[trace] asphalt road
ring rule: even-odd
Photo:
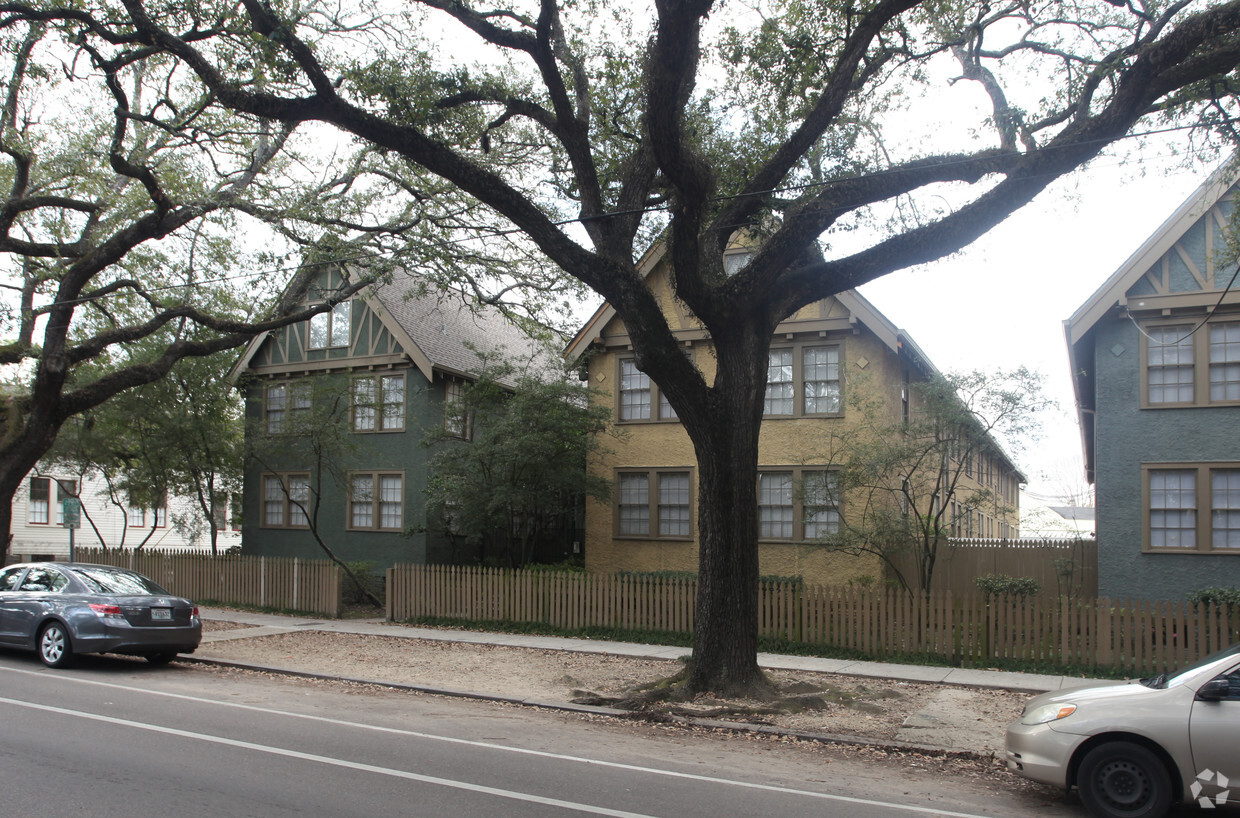
[[[50,672],[28,655],[0,652],[0,800],[4,814],[40,816],[354,816],[493,815],[730,816],[1082,816],[1084,811],[1052,794],[1011,793],[909,764],[834,755],[793,746],[641,725],[608,723],[542,710],[215,670],[178,663],[161,669],[123,658],[85,657],[77,669]]]

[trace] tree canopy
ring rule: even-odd
[[[416,264],[470,285],[479,297],[500,302],[521,285],[534,305],[556,303],[564,280],[588,287],[611,303],[630,331],[636,363],[660,385],[694,444],[699,464],[700,595],[689,689],[760,685],[756,661],[757,514],[754,481],[769,342],[776,325],[799,308],[899,269],[947,256],[982,235],[1061,176],[1081,166],[1139,127],[1194,125],[1229,135],[1234,114],[1234,70],[1240,59],[1240,0],[1060,3],[916,0],[779,0],[741,5],[702,0],[657,0],[649,6],[614,5],[592,0],[529,0],[495,8],[460,0],[422,0],[408,4],[185,0],[40,0],[0,4],[12,54],[30,30],[60,31],[66,52],[116,80],[158,73],[172,87],[198,87],[202,112],[240,115],[269,139],[310,122],[328,124],[365,148],[371,205],[417,213],[400,233]],[[707,383],[643,281],[642,254],[655,236],[665,243],[676,295],[710,335],[719,366]],[[761,239],[752,260],[732,276],[725,272],[722,253],[739,230]],[[158,206],[168,191],[149,183],[150,174],[128,172],[129,188]],[[912,112],[925,100],[954,112],[933,129]],[[195,106],[168,107],[148,96],[156,126],[168,115],[197,115]],[[145,124],[117,98],[117,128]],[[340,165],[321,156],[306,168],[329,179]]]

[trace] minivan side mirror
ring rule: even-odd
[[[1221,701],[1229,698],[1230,694],[1230,684],[1228,679],[1224,677],[1212,679],[1204,684],[1197,692],[1196,699],[1200,701]]]

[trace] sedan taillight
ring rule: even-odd
[[[91,603],[90,607],[99,617],[120,617],[124,615],[120,606],[107,604]]]

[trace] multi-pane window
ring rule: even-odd
[[[839,533],[840,517],[837,498],[838,482],[834,473],[826,471],[806,471],[803,476],[804,496],[804,538],[808,540],[821,538]]]
[[[793,351],[789,349],[769,350],[769,354],[764,411],[764,415],[792,415],[794,407]]]
[[[1211,402],[1240,401],[1240,322],[1212,323],[1209,328],[1209,372],[1210,398]]]
[[[265,402],[265,409],[266,429],[269,434],[277,434],[283,431],[287,408],[287,384],[273,384],[266,387]]]
[[[1149,404],[1191,403],[1194,399],[1194,370],[1193,327],[1189,325],[1150,327],[1147,331],[1147,396]]]
[[[1149,471],[1149,522],[1150,544],[1152,548],[1195,548],[1197,523],[1196,512],[1196,469],[1161,469]]]
[[[1212,546],[1216,549],[1240,549],[1240,469],[1216,469],[1211,471],[1211,508]]]
[[[758,490],[758,514],[760,538],[773,539],[791,539],[793,535],[794,508],[793,503],[793,476],[791,472],[759,473]]]
[[[761,471],[758,478],[758,505],[759,537],[765,539],[802,540],[815,540],[839,533],[841,521],[837,478],[834,472],[824,469],[798,469]]]
[[[470,435],[469,414],[464,400],[465,382],[455,379],[448,379],[445,383],[444,414],[444,425],[447,432],[457,437],[468,439]]]
[[[263,527],[288,527],[305,528],[309,525],[308,512],[310,497],[309,474],[265,475],[263,479]]]
[[[367,376],[355,378],[352,383],[352,426],[354,431],[362,432],[375,431],[399,431],[404,429],[405,420],[405,380],[403,374]]]
[[[820,346],[803,348],[803,370],[804,410],[806,414],[827,413],[838,413],[840,408],[839,358],[839,348],[832,346]]]
[[[1222,463],[1196,463],[1154,464],[1143,468],[1146,515],[1143,546],[1148,549],[1200,553],[1218,552],[1235,553],[1240,549],[1240,462]]]
[[[632,359],[623,359],[620,363],[620,420],[642,420],[651,418],[651,383],[649,377],[639,370]]]
[[[840,358],[840,347],[836,345],[809,345],[789,348],[778,348],[769,350],[764,412],[767,417],[839,414],[842,410],[842,390]]]
[[[45,524],[49,523],[50,501],[50,478],[32,477],[30,481],[30,488],[28,504],[28,522],[32,524]]]
[[[690,485],[689,474],[685,472],[665,473],[659,475],[659,532],[660,536],[687,537],[691,535],[690,516]]]
[[[650,516],[649,475],[645,473],[621,473],[619,477],[619,487],[618,530],[621,535],[647,536],[650,532],[649,522]]]
[[[350,478],[349,529],[392,530],[398,531],[403,529],[403,475],[396,473],[355,473]]]
[[[635,361],[629,357],[619,360],[619,381],[617,414],[620,421],[672,421],[677,419],[677,415],[667,398],[648,376],[637,368]]]
[[[140,528],[145,526],[146,515],[143,507],[130,504],[126,511],[126,523],[128,527]]]
[[[691,471],[679,469],[618,472],[617,480],[615,528],[618,536],[637,537],[688,538],[692,536],[692,504]]]
[[[310,321],[308,348],[313,349],[322,349],[330,347],[346,347],[349,343],[351,327],[351,302],[343,302],[336,305],[330,310],[313,316]]]

